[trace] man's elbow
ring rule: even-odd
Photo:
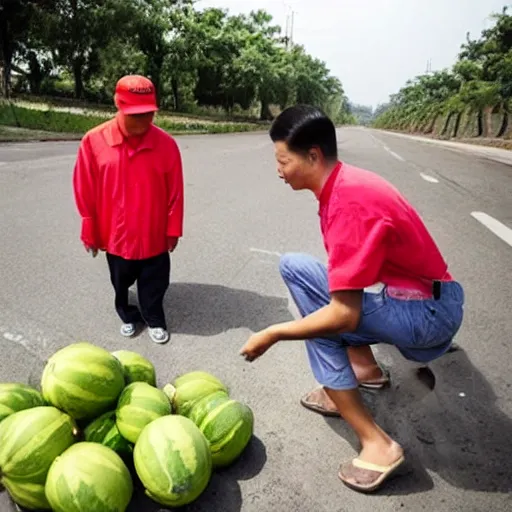
[[[356,310],[350,309],[352,310],[347,311],[345,315],[343,328],[343,332],[352,333],[356,331],[358,327],[360,322],[361,312]]]
[[[359,326],[362,310],[363,293],[357,291],[352,292],[340,292],[333,294],[331,305],[334,311],[336,327],[339,334],[355,332]]]
[[[356,331],[359,325],[360,319],[360,312],[350,309],[340,308],[335,314],[335,318],[333,324],[333,331],[337,334],[352,333]]]

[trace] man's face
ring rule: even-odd
[[[139,136],[145,134],[149,129],[153,121],[154,116],[154,112],[148,112],[148,113],[124,115],[124,122],[125,128],[128,134],[132,136]]]
[[[293,190],[300,190],[309,188],[309,184],[314,168],[309,158],[294,152],[290,151],[286,143],[278,140],[274,145],[277,164],[277,171],[280,178],[290,185]]]

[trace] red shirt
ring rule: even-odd
[[[396,294],[403,290],[416,291],[423,295],[432,296],[432,279],[451,280],[447,265],[434,241],[418,214],[397,189],[377,174],[339,162],[324,186],[319,197],[319,212],[324,243],[328,254],[328,279],[330,291],[361,289],[380,282],[385,284]]]
[[[128,140],[123,136],[116,118],[90,130],[81,141],[74,170],[73,182],[76,205],[82,218],[81,240],[88,246],[98,248],[127,259],[143,259],[155,256],[168,250],[167,237],[182,237],[183,226],[184,193],[181,155],[175,139],[153,124],[137,145],[135,139]]]

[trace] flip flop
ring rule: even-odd
[[[388,370],[381,368],[382,374],[381,378],[370,381],[367,381],[359,383],[359,387],[367,389],[378,390],[382,389],[390,384],[390,374]]]
[[[342,464],[338,473],[339,479],[350,488],[357,491],[367,493],[375,491],[381,487],[384,482],[390,478],[405,461],[403,454],[398,460],[387,466],[381,466],[356,458],[349,462]]]
[[[307,409],[327,417],[341,417],[340,413],[336,410],[326,409],[322,404],[310,399],[311,391],[302,397],[300,401],[301,405]],[[389,372],[383,370],[383,376],[379,379],[372,381],[363,382],[359,384],[359,387],[367,389],[376,390],[382,389],[390,383]]]
[[[315,390],[308,393],[302,397],[300,401],[301,405],[308,409],[312,411],[320,414],[324,416],[333,417],[340,417],[340,413],[336,410],[331,410],[326,408],[318,402],[310,399],[311,395]]]

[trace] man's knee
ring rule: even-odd
[[[282,255],[280,259],[279,268],[282,278],[286,281],[302,275],[309,274],[309,270],[314,266],[320,264],[317,260],[307,254],[291,252]]]
[[[354,389],[359,385],[349,359],[346,348],[342,345],[341,341],[337,341],[324,339],[314,339],[306,341],[306,346],[308,354],[310,366],[313,374],[318,383],[331,389],[339,390]]]

